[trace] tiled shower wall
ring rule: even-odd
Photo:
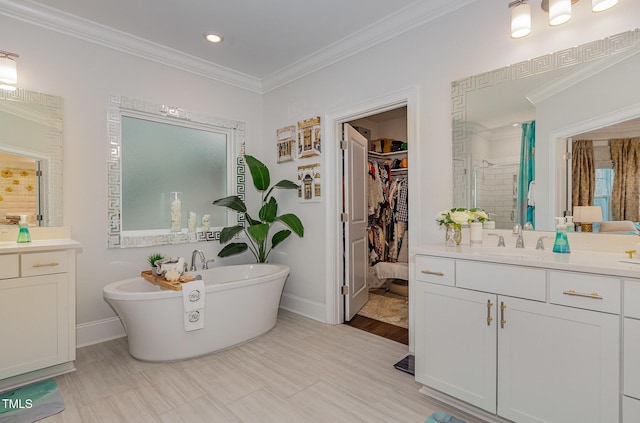
[[[517,188],[518,172],[519,166],[515,164],[513,165],[503,165],[495,167],[477,168],[476,173],[477,207],[481,208],[489,213],[492,220],[495,220],[497,229],[511,229],[517,222]]]
[[[10,223],[6,216],[11,215],[27,214],[29,223],[34,224],[37,205],[37,190],[35,160],[17,162],[7,158],[5,154],[0,154],[0,224],[6,224]]]

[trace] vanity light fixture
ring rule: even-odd
[[[531,8],[527,0],[516,0],[511,2],[508,6],[511,10],[511,38],[520,38],[528,35],[531,31]],[[572,15],[571,7],[580,0],[541,0],[541,7],[549,16],[549,24],[553,26],[562,24],[570,20]],[[592,12],[600,12],[609,9],[617,4],[619,0],[592,0]]]
[[[204,38],[209,42],[215,44],[221,44],[224,39],[221,35],[213,33],[205,33],[204,35],[203,33]]]
[[[15,91],[17,82],[17,66],[15,60],[12,58],[17,58],[20,56],[17,54],[8,52],[0,50],[0,89],[11,91]]]

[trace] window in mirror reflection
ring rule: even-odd
[[[199,228],[203,214],[210,214],[211,227],[226,226],[226,210],[212,205],[213,200],[227,195],[228,179],[227,163],[228,135],[224,133],[202,128],[197,125],[158,122],[154,120],[122,115],[122,227],[123,231],[170,229],[171,223],[169,196],[171,192],[182,192],[182,228],[187,228],[187,215],[192,211],[196,213]]]
[[[40,181],[40,165],[39,160],[29,157],[4,152],[0,152],[0,224],[5,225],[9,224],[14,225],[18,223],[21,215],[26,215],[29,225],[36,225],[38,221],[37,217],[40,213],[40,197],[39,193]]]

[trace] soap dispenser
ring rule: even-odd
[[[20,215],[19,227],[19,231],[17,241],[19,243],[24,243],[31,242],[31,239],[28,226],[27,220],[27,216],[25,215]]]
[[[570,249],[567,234],[565,219],[564,217],[556,217],[557,221],[555,241],[553,247],[553,253],[570,253]]]
[[[566,231],[567,233],[571,232],[575,232],[575,225],[573,221],[573,216],[569,215],[567,215],[566,218]]]

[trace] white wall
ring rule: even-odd
[[[77,321],[80,327],[79,343],[91,342],[92,338],[100,336],[100,327],[93,324],[104,319],[113,319],[114,313],[102,298],[102,287],[110,282],[136,276],[147,267],[146,256],[158,250],[169,256],[189,256],[194,247],[201,248],[208,258],[215,257],[220,246],[217,242],[168,247],[113,250],[107,249],[107,197],[106,184],[107,142],[106,133],[107,99],[109,95],[117,94],[184,108],[191,111],[246,123],[247,150],[253,149],[262,136],[262,97],[258,94],[219,83],[91,43],[0,16],[0,37],[2,49],[18,53],[19,86],[25,89],[57,95],[63,97],[64,119],[63,193],[64,203],[63,217],[65,225],[70,225],[73,238],[83,244],[77,262]]]
[[[438,211],[452,206],[450,86],[451,81],[634,28],[640,15],[640,1],[623,0],[612,10],[596,15],[587,10],[589,2],[578,2],[573,20],[560,27],[551,29],[535,7],[534,32],[525,39],[513,40],[509,37],[509,15],[506,1],[491,0],[475,2],[456,12],[261,96],[38,27],[0,16],[1,49],[19,53],[19,85],[23,88],[63,96],[64,103],[64,224],[72,226],[72,236],[84,245],[78,259],[78,322],[89,333],[98,331],[92,324],[115,316],[102,299],[101,287],[112,281],[137,275],[145,266],[145,257],[158,248],[111,250],[106,249],[106,99],[109,94],[119,94],[171,105],[247,123],[247,151],[263,159],[273,170],[272,180],[295,179],[297,165],[315,163],[315,158],[276,165],[275,133],[277,128],[314,116],[324,117],[336,111],[352,108],[406,89],[417,90],[417,144],[410,149],[411,245],[440,241],[443,237],[433,219]],[[337,283],[326,263],[336,251],[335,233],[328,223],[336,211],[328,209],[330,192],[336,181],[334,157],[325,149],[318,161],[328,172],[323,173],[324,197],[321,203],[300,204],[289,191],[279,196],[281,211],[298,213],[305,225],[305,239],[290,238],[272,257],[273,261],[286,261],[293,268],[285,289],[285,301],[290,307],[320,320],[326,320],[327,284]],[[193,246],[161,248],[166,254],[188,256]],[[219,244],[208,243],[200,246],[208,257],[214,257]],[[323,139],[324,147],[336,140]]]

